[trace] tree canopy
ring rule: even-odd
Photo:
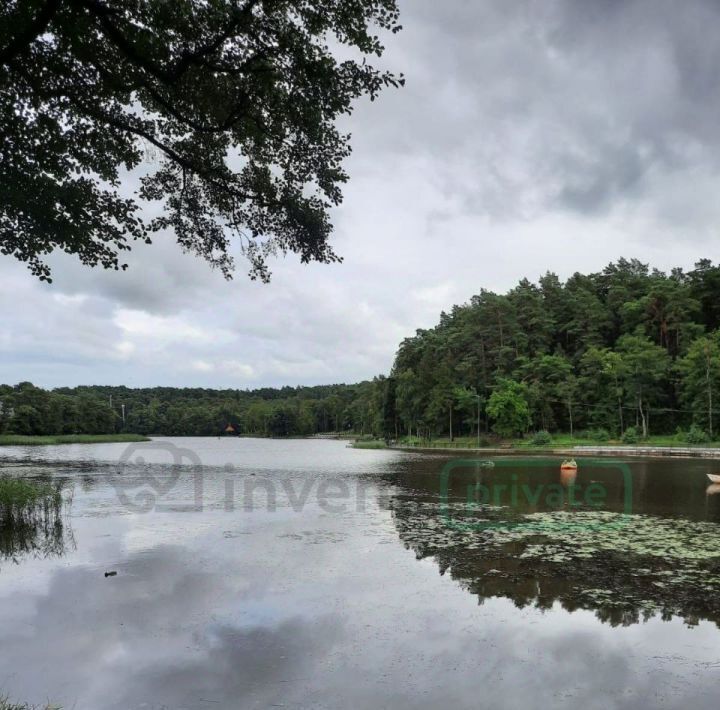
[[[435,329],[419,330],[400,344],[391,375],[398,383],[398,417],[402,431],[448,436],[453,412],[462,413],[464,400],[452,394],[459,389],[476,392],[485,400],[485,428],[505,435],[524,430],[571,431],[576,428],[601,430],[620,435],[631,425],[641,433],[674,433],[677,428],[695,424],[714,434],[713,415],[720,393],[720,312],[716,306],[720,267],[702,259],[687,273],[677,268],[666,274],[636,260],[621,259],[595,274],[573,274],[563,283],[556,274],[546,273],[536,284],[524,279],[505,295],[484,291],[442,315]],[[459,420],[465,434],[472,433],[472,420]]]
[[[510,380],[504,380],[498,383],[498,387],[490,396],[487,407],[488,415],[493,418],[495,431],[502,436],[511,437],[523,433],[527,428],[530,422],[530,411],[524,395],[525,388],[521,383]]]
[[[424,437],[469,436],[484,431],[510,437],[530,431],[590,431],[616,437],[636,430],[638,435],[688,433],[695,426],[697,438],[718,436],[720,392],[720,323],[715,305],[720,268],[703,259],[690,271],[659,272],[638,261],[622,259],[591,275],[575,274],[562,282],[556,274],[547,273],[535,284],[525,279],[504,295],[484,291],[440,316],[439,324],[401,342],[391,373],[353,385],[247,390],[100,387],[60,388],[48,393],[27,383],[0,387],[0,432],[50,434],[127,432],[173,435],[220,434],[230,422],[240,434],[283,436],[339,431],[396,439],[404,435]],[[123,404],[127,418],[120,418]]]
[[[72,434],[104,434],[126,432],[172,436],[211,436],[224,434],[229,424],[236,434],[276,437],[310,435],[321,432],[352,432],[380,435],[383,429],[382,400],[376,395],[382,391],[382,380],[351,385],[269,388],[250,390],[157,387],[136,389],[124,387],[94,386],[45,390],[25,381],[13,386],[0,384],[0,432],[27,435]]]
[[[397,0],[172,0],[10,0],[0,5],[0,251],[24,261],[39,279],[51,280],[46,256],[56,249],[75,254],[85,265],[122,269],[121,252],[161,230],[173,232],[183,249],[201,256],[229,277],[234,269],[230,239],[236,239],[250,262],[252,278],[269,279],[268,257],[278,252],[296,252],[303,262],[339,260],[328,242],[332,227],[328,211],[342,200],[341,186],[348,178],[341,165],[350,152],[349,137],[338,130],[337,118],[351,112],[354,100],[364,95],[374,99],[383,87],[402,84],[403,78],[375,68],[365,60],[384,51],[376,31],[399,31]],[[129,171],[137,171],[138,191],[123,190]],[[146,204],[157,203],[150,220],[141,213]]]

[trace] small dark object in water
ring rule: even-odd
[[[117,575],[117,571],[112,571],[108,572],[105,572],[104,575],[106,578],[109,577],[115,576]]]

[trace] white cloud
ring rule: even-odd
[[[233,379],[248,380],[253,379],[256,373],[253,367],[245,363],[234,360],[225,360],[220,363],[219,368],[216,368],[219,372]]]
[[[205,330],[189,323],[178,317],[167,317],[148,314],[142,311],[120,308],[114,313],[114,323],[129,337],[140,338],[155,341],[167,342],[210,339],[214,338],[214,331],[210,329]]]
[[[209,362],[202,360],[196,360],[191,363],[191,369],[192,369],[198,372],[205,373],[213,372],[215,368],[213,364]]]
[[[135,345],[129,341],[123,340],[115,345],[115,348],[118,354],[122,357],[127,357],[131,355],[135,352]]]

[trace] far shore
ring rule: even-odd
[[[482,455],[573,456],[614,456],[696,458],[720,458],[720,448],[700,446],[686,446],[682,447],[662,445],[654,446],[628,446],[606,445],[590,446],[582,445],[567,447],[484,447],[454,446],[445,444],[434,446],[420,446],[392,445],[389,449],[411,452],[436,453],[445,453],[449,452],[478,454]]]
[[[360,449],[389,449],[398,451],[447,454],[452,453],[495,456],[603,456],[614,457],[623,456],[669,458],[705,458],[720,459],[720,447],[709,445],[677,445],[670,443],[648,442],[644,445],[598,444],[582,444],[558,446],[532,446],[528,445],[474,446],[465,440],[457,442],[437,441],[429,444],[424,442],[415,445],[402,442],[388,445],[381,439],[362,439],[344,433],[292,438],[356,439],[350,446]],[[78,444],[128,443],[152,441],[150,437],[136,434],[109,434],[27,435],[5,434],[0,436],[0,446],[44,446]]]
[[[74,444],[128,443],[151,441],[148,437],[136,434],[100,434],[96,435],[86,434],[51,435],[26,435],[6,434],[0,436],[0,446],[40,446]]]

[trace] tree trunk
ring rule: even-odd
[[[481,349],[482,368],[483,380],[483,389],[486,390],[487,381],[486,362],[484,341],[481,341],[480,345]]]
[[[568,401],[569,422],[570,428],[570,435],[572,439],[573,437],[573,423],[572,406],[572,402],[569,398]]]
[[[709,433],[711,440],[713,437],[713,430],[712,407],[712,389],[710,386],[709,391],[709,408],[708,406],[709,414]]]
[[[713,435],[712,405],[712,388],[710,376],[710,363],[706,361],[706,380],[708,399],[708,411],[709,433],[711,439]]]
[[[638,411],[640,415],[642,426],[642,432],[643,438],[647,438],[647,424],[644,410],[643,409],[643,404],[641,394],[638,398]]]
[[[450,442],[453,442],[453,430],[452,409],[453,409],[452,404],[451,404],[449,408],[449,434]]]

